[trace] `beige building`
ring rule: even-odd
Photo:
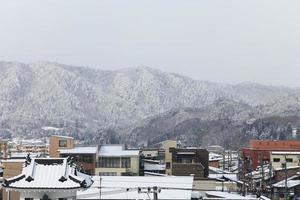
[[[105,145],[100,147],[97,166],[95,170],[95,174],[97,175],[104,176],[112,176],[133,175],[139,175],[139,168],[140,162],[139,164],[140,151],[138,150],[128,150],[124,149],[124,146],[120,145]]]
[[[74,138],[73,137],[63,136],[54,135],[50,137],[49,146],[49,156],[52,158],[58,158],[59,156],[59,149],[73,149],[75,146]]]
[[[49,150],[48,149],[49,145],[44,142],[40,140],[21,140],[19,141],[15,141],[10,143],[10,147],[9,149],[10,153],[35,153],[48,154]]]
[[[156,149],[145,148],[141,150],[141,155],[145,158],[157,158],[159,155],[159,150],[158,148]]]
[[[162,146],[165,150],[165,156],[166,170],[166,174],[171,175],[172,173],[172,153],[170,152],[170,148],[177,148],[177,141],[171,140],[167,140],[163,142],[162,141]]]
[[[286,151],[278,152],[280,151],[272,151],[274,152],[270,152],[270,158],[271,164],[273,169],[280,169],[282,168],[284,163],[288,164],[287,165],[287,168],[300,166],[300,152]]]

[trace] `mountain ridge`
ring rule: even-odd
[[[299,88],[293,88],[278,86],[268,86],[253,83],[225,84],[196,80],[188,77],[162,71],[148,67],[129,68],[111,71],[94,69],[86,67],[78,67],[50,62],[42,62],[26,64],[19,62],[0,62],[0,122],[2,128],[9,128],[17,134],[29,134],[33,135],[43,126],[53,125],[57,126],[76,127],[82,131],[96,134],[98,130],[112,129],[124,134],[129,134],[129,130],[144,124],[144,120],[155,117],[173,110],[190,108],[205,114],[206,120],[202,117],[190,118],[190,120],[197,119],[209,121],[229,118],[235,121],[258,117],[277,115],[300,115]]]

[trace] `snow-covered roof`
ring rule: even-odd
[[[300,185],[300,180],[294,180],[292,179],[299,178],[299,175],[295,175],[293,176],[288,178],[287,181],[287,187],[290,188],[294,187],[298,185]],[[274,184],[273,183],[273,187],[280,188],[284,188],[285,186],[285,180],[283,180],[278,182]]]
[[[162,171],[166,169],[166,165],[164,164],[156,163],[144,162],[144,170],[155,171]]]
[[[37,158],[33,159],[27,159],[24,167],[21,174],[17,176],[4,180],[3,186],[6,188],[19,189],[36,189],[40,190],[59,189],[82,189],[87,188],[91,186],[93,182],[90,176],[82,173],[78,172],[75,166],[70,159],[64,158]]]
[[[300,151],[293,151],[295,152],[291,151],[272,151],[271,154],[276,155],[300,155]]]
[[[223,156],[222,155],[210,152],[209,153],[209,161],[216,161],[223,160]]]
[[[16,159],[19,158],[23,158],[25,159],[28,155],[29,154],[31,158],[33,158],[40,157],[41,153],[30,153],[30,154],[26,152],[14,152],[16,153],[11,153],[10,158]]]
[[[238,194],[231,193],[218,191],[208,191],[210,192],[206,192],[206,196],[211,197],[215,197],[225,199],[238,200],[245,199],[249,200],[253,199],[257,200],[257,198],[254,198],[242,196]]]
[[[217,168],[215,167],[209,166],[209,171],[210,171],[217,174],[225,174],[223,173],[228,174],[232,173],[232,172],[220,169],[221,168]]]
[[[102,147],[101,145],[99,152],[99,156],[104,157],[114,157],[131,156],[138,156],[140,152],[139,150],[124,150],[124,147],[121,145],[103,145]]]
[[[70,136],[57,135],[53,135],[50,137],[58,137],[68,139],[74,139],[74,138]]]
[[[103,176],[93,176],[94,185],[85,191],[78,191],[76,199],[100,199],[100,191],[99,187],[101,178],[101,199],[149,199],[149,197],[153,197],[153,193],[149,193],[149,196],[147,194],[148,187],[152,190],[153,187],[156,186],[162,190],[158,195],[159,199],[186,199],[190,200],[193,184],[193,177],[189,176],[182,176],[178,177],[170,176],[165,177],[155,176]],[[141,193],[138,192],[138,188],[141,188]]]
[[[68,149],[59,149],[60,154],[96,154],[98,150],[98,148],[96,147],[74,147],[76,148]]]
[[[19,162],[24,163],[25,161],[25,159],[9,159],[5,160],[1,160],[2,163],[21,163]]]

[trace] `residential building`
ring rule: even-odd
[[[294,167],[299,167],[300,165],[300,151],[294,152],[286,151],[280,152],[282,151],[273,151],[271,152],[270,153],[270,157],[271,165],[273,169],[280,169],[284,168],[285,162],[287,168]]]
[[[146,159],[158,159],[158,158],[160,155],[160,149],[158,148],[145,148],[141,149],[141,157],[145,158]]]
[[[98,147],[75,147],[71,149],[59,149],[59,157],[70,157],[74,158],[75,163],[80,167],[81,167],[83,171],[87,174],[91,175],[95,175],[95,171],[97,159],[98,151]]]
[[[100,146],[100,149],[98,155],[98,160],[97,167],[94,172],[98,175],[103,176],[111,176],[134,175],[139,175],[140,157],[140,151],[138,150],[131,150],[125,149],[123,145],[102,145],[104,146]]]
[[[16,176],[22,173],[23,166],[25,161],[27,160],[23,159],[9,159],[7,160],[2,160],[3,176],[4,179],[8,179]],[[7,199],[16,200],[20,199],[20,195],[19,192],[15,191],[10,191],[10,192],[3,190],[2,191],[2,199],[6,200]]]
[[[7,158],[8,152],[8,140],[2,140],[4,139],[0,140],[0,159],[4,159]]]
[[[48,144],[41,140],[37,139],[16,139],[9,143],[10,144],[10,148],[9,149],[10,153],[23,153],[21,152],[28,153],[40,153],[44,155],[48,154],[49,150],[48,148],[49,148]]]
[[[192,148],[170,148],[169,152],[170,151],[172,155],[171,168],[171,174],[177,176],[184,176],[193,175],[196,177],[208,177],[209,173],[209,154],[207,150],[206,149]]]
[[[270,162],[270,152],[275,151],[300,151],[300,141],[298,140],[282,140],[278,141],[266,140],[251,140],[250,143],[249,147],[241,148],[241,155],[242,167],[245,171],[249,171],[254,170],[259,166],[263,164],[266,164]]]
[[[222,155],[210,152],[209,153],[209,166],[212,167],[219,168],[220,166],[220,160],[221,162],[224,158],[224,156]]]
[[[76,199],[76,192],[80,190],[84,190],[90,187],[94,183],[91,177],[78,171],[76,166],[70,159],[62,158],[34,158],[36,159],[27,158],[21,171],[18,167],[18,175],[10,178],[4,178],[3,187],[5,189],[6,195],[3,199],[10,199],[14,200],[21,199],[41,199],[45,200],[52,199]],[[16,175],[16,171],[12,174]]]
[[[162,141],[162,146],[165,151],[165,155],[166,171],[165,169],[166,173],[166,174],[171,175],[172,173],[172,152],[169,150],[172,148],[177,148],[177,141],[171,140],[167,140],[163,142]]]
[[[146,173],[150,173],[165,174],[166,167],[165,163],[161,162],[163,161],[157,160],[152,160],[144,159],[142,160],[143,164],[143,176],[145,172]]]
[[[72,137],[64,136],[54,135],[50,137],[49,146],[49,156],[52,158],[58,158],[59,156],[59,150],[64,149],[73,149],[75,146],[74,138]]]

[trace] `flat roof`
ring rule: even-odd
[[[101,188],[102,186],[101,195],[101,199],[148,199],[149,197],[146,192],[149,186],[151,189],[155,186],[162,189],[159,195],[159,199],[180,199],[184,200],[186,199],[190,200],[193,186],[193,176],[182,176],[178,177],[172,176],[100,176],[93,176],[94,183],[92,187],[84,191],[78,191],[76,199],[100,199],[99,188],[101,178]],[[141,193],[137,192],[139,187],[141,188]],[[150,194],[151,196],[154,194]]]
[[[245,199],[249,200],[254,199],[252,200],[256,199],[255,200],[258,198],[254,198],[242,196],[238,194],[231,193],[219,191],[208,191],[210,192],[205,192],[207,196],[212,197],[221,198],[235,200]]]
[[[13,158],[26,158],[28,155],[29,154],[31,158],[38,157],[42,154],[40,152],[36,153],[35,152],[31,153],[23,152],[13,152],[15,153],[11,153],[10,157]]]
[[[131,156],[138,156],[140,152],[139,150],[124,150],[124,147],[121,145],[104,145],[100,147],[99,154],[100,157],[114,157]]]
[[[25,159],[6,159],[8,160],[3,160],[0,162],[7,163],[20,163],[18,162],[23,163],[27,160]]]
[[[96,154],[98,150],[98,148],[96,147],[74,147],[76,148],[68,149],[59,149],[60,154]]]
[[[284,155],[299,155],[300,153],[300,151],[293,151],[295,152],[291,151],[272,151],[271,154],[279,155],[283,154]]]
[[[69,139],[74,139],[74,138],[70,136],[56,135],[52,135],[49,137],[57,137]]]

